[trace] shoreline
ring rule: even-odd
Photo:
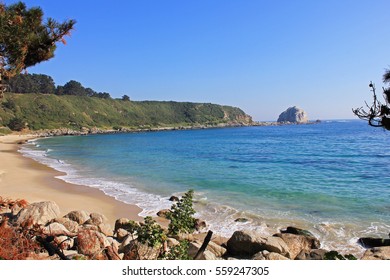
[[[29,140],[36,139],[38,135],[14,135],[0,136],[0,156],[2,160],[0,162],[0,194],[3,198],[20,199],[25,199],[30,203],[42,201],[55,201],[59,206],[61,211],[61,215],[65,215],[71,211],[76,210],[84,210],[90,213],[94,212],[104,214],[112,226],[118,218],[128,218],[132,220],[141,221],[143,218],[138,215],[143,210],[137,206],[129,204],[119,201],[112,197],[107,195],[103,191],[87,186],[68,183],[56,177],[64,174],[32,159],[25,157],[18,152],[18,144]]]

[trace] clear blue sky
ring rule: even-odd
[[[288,107],[296,105],[307,111],[310,119],[354,118],[350,108],[362,106],[365,100],[371,100],[368,85],[371,79],[381,89],[384,70],[390,66],[389,0],[352,1],[334,0],[315,1],[249,0],[224,1],[214,0],[123,0],[115,1],[87,0],[79,1],[26,0],[27,7],[40,6],[46,15],[58,20],[75,19],[77,23],[71,37],[67,38],[68,44],[58,48],[54,59],[29,69],[29,73],[41,73],[51,75],[59,86],[73,79],[94,90],[110,92],[113,97],[119,97],[126,93],[133,100],[165,100],[207,102],[237,106],[241,108],[256,120],[276,120],[279,114]],[[16,2],[2,0],[7,4]]]

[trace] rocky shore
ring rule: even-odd
[[[262,260],[313,260],[336,259],[353,259],[353,256],[343,256],[334,251],[330,252],[321,248],[319,240],[306,230],[290,227],[271,236],[262,236],[256,233],[248,231],[237,231],[229,238],[223,238],[213,234],[208,242],[202,229],[206,222],[198,222],[198,230],[190,234],[179,234],[175,236],[168,236],[163,243],[151,245],[141,239],[141,233],[134,235],[133,228],[144,224],[124,218],[117,219],[113,227],[104,215],[80,210],[72,211],[61,217],[59,207],[55,202],[47,201],[29,204],[23,200],[0,199],[0,236],[7,238],[0,238],[0,257],[4,259],[38,259],[42,260],[65,259],[139,260],[164,259],[172,252],[178,249],[183,241],[187,242],[185,255],[192,259],[215,260],[234,260],[239,259]],[[381,246],[367,249],[361,260],[390,260],[390,246],[385,242],[375,244]],[[167,228],[163,226],[158,226],[163,232],[167,232]],[[208,246],[202,249],[202,244]],[[153,235],[152,231],[147,233]]]
[[[40,137],[67,136],[79,136],[93,134],[104,134],[127,133],[152,132],[164,131],[185,130],[207,129],[218,128],[239,127],[262,126],[271,126],[294,125],[299,125],[306,124],[304,125],[317,124],[321,122],[318,120],[316,121],[310,121],[305,123],[281,122],[257,122],[255,121],[249,124],[241,123],[222,123],[215,125],[205,125],[183,126],[161,127],[148,127],[148,126],[136,128],[128,128],[122,127],[115,129],[105,129],[94,127],[91,128],[83,127],[78,130],[76,129],[66,128],[48,129],[32,131],[28,130],[22,132],[22,134],[27,134],[31,136]]]

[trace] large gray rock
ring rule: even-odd
[[[79,224],[83,224],[90,218],[89,214],[85,211],[81,210],[82,211],[72,211],[66,215],[64,217],[76,222]]]
[[[320,243],[318,239],[314,237],[310,236],[299,235],[288,233],[280,233],[273,236],[280,237],[286,243],[289,249],[290,257],[291,259],[295,259],[302,250],[309,251],[313,249],[319,249],[320,247]]]
[[[189,244],[188,255],[191,257],[189,258],[194,258],[201,247],[202,244],[200,242],[194,241],[196,242],[192,242]],[[215,254],[208,250],[209,246],[208,246],[206,250],[198,257],[198,260],[217,260],[217,258]]]
[[[39,202],[30,204],[19,212],[16,218],[16,223],[20,225],[24,225],[26,226],[35,224],[44,225],[48,222],[56,218],[60,215],[60,210],[58,206],[55,202],[49,201]]]
[[[68,218],[61,217],[54,220],[53,221],[61,224],[65,226],[66,228],[67,229],[72,232],[77,232],[79,224],[77,222],[73,221]]]
[[[97,226],[99,231],[107,236],[111,236],[113,235],[113,231],[111,227],[108,222],[108,220],[104,215],[97,213],[91,213],[90,215],[90,219],[86,220],[84,224],[88,225],[93,225]]]
[[[303,110],[295,106],[289,108],[285,111],[280,114],[278,119],[277,122],[281,122],[300,123],[306,123],[308,122],[308,118],[307,113]]]
[[[273,236],[267,238],[260,235],[254,232],[248,231],[236,231],[228,241],[227,244],[228,253],[231,255],[245,257],[252,256],[260,251],[266,250],[270,252],[273,252],[284,255],[288,257],[290,256],[289,248],[282,238]]]
[[[211,241],[210,241],[206,249],[201,255],[199,259],[202,260],[214,260],[220,258],[226,253],[226,249],[222,247]],[[203,242],[202,242],[198,240],[197,241],[191,242],[189,245],[188,253],[191,258],[194,258],[201,247]]]
[[[64,225],[57,222],[54,222],[42,228],[42,232],[47,235],[54,236],[75,236],[75,233],[71,233]]]

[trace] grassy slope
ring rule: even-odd
[[[50,129],[64,127],[78,129],[82,127],[95,127],[109,129],[116,127],[136,128],[142,126],[160,127],[165,126],[218,124],[219,123],[248,123],[248,117],[241,109],[233,107],[204,103],[172,102],[144,101],[139,102],[72,96],[64,96],[33,94],[7,94],[0,104],[0,126],[6,126],[11,119],[15,117],[23,118],[28,124],[29,128],[33,130],[44,129]]]

